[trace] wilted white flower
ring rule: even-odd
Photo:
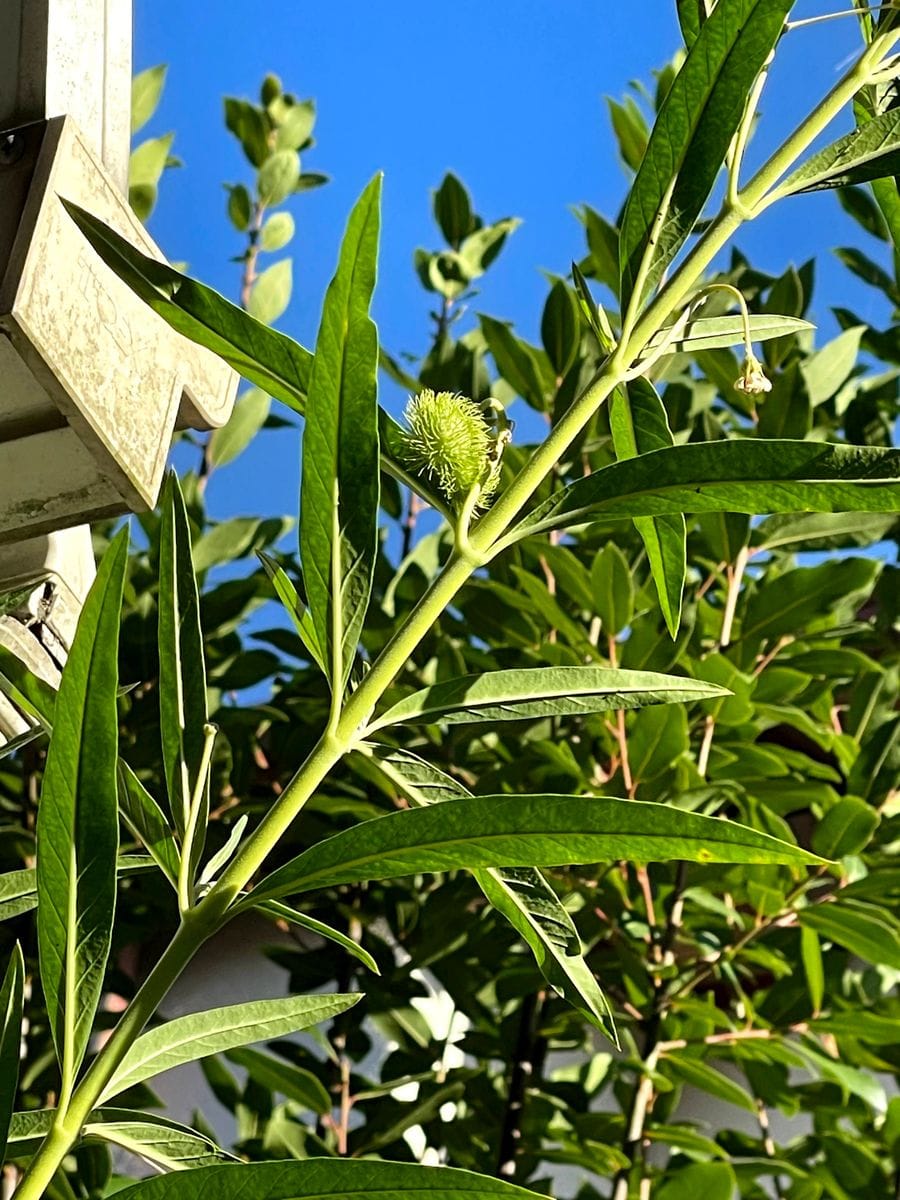
[[[743,367],[741,374],[734,384],[734,389],[749,395],[754,395],[771,392],[772,384],[765,374],[761,363],[752,352],[748,352]]]

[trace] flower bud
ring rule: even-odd
[[[480,502],[486,500],[495,490],[499,477],[495,437],[479,406],[462,394],[424,389],[406,407],[405,416],[409,429],[404,431],[405,465],[415,471],[422,471],[437,487],[452,507],[458,508],[476,485],[481,485]]]

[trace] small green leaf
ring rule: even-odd
[[[471,675],[438,683],[408,696],[374,719],[368,727],[367,733],[398,723],[427,724],[441,721],[453,724],[488,721],[528,719],[636,708],[648,704],[687,702],[725,694],[718,686],[691,679],[639,671],[625,671],[589,666],[514,669]]]
[[[169,807],[176,829],[184,836],[204,749],[204,726],[208,718],[205,661],[198,594],[191,548],[191,534],[181,488],[174,473],[169,474],[165,487],[160,535],[158,621],[160,728]]]
[[[598,799],[556,795],[493,795],[460,799],[428,807],[394,813],[363,822],[321,841],[264,879],[240,908],[285,895],[368,880],[397,878],[412,873],[488,867],[569,865],[612,860],[819,864],[821,860],[797,847],[732,822],[681,811],[663,805],[611,798]]]
[[[156,111],[160,101],[165,82],[167,71],[166,65],[159,65],[147,69],[135,75],[132,81],[131,100],[131,130],[132,136],[151,120]]]
[[[259,244],[262,250],[269,252],[277,251],[285,247],[294,237],[295,225],[293,216],[287,212],[279,212],[271,215],[265,222],[260,232]]]
[[[719,1100],[736,1106],[755,1114],[757,1110],[753,1099],[745,1089],[704,1061],[684,1054],[666,1058],[666,1069],[681,1082],[703,1091]]]
[[[458,250],[464,239],[474,231],[475,220],[468,191],[456,176],[448,172],[434,195],[433,207],[435,217],[448,244],[454,249]]]
[[[857,797],[846,796],[841,798],[827,812],[813,832],[812,845],[815,852],[830,860],[860,853],[868,843],[879,823],[879,815],[876,809]]]
[[[579,348],[580,328],[578,302],[563,280],[557,279],[551,288],[543,310],[541,325],[541,340],[556,376],[561,379],[573,363]]]
[[[159,806],[126,762],[119,758],[119,805],[124,821],[140,840],[157,864],[174,885],[177,881],[180,855],[173,835]]]
[[[587,282],[577,263],[572,262],[572,272],[574,287],[582,313],[596,337],[601,350],[605,354],[610,353],[615,344],[615,338],[607,317],[602,307],[594,300]]]
[[[19,1073],[22,1039],[22,1024],[24,977],[24,962],[20,946],[16,942],[9,961],[0,990],[0,1167],[4,1164],[9,1128],[15,1102]]]
[[[254,1049],[240,1048],[226,1051],[226,1058],[234,1064],[245,1069],[250,1078],[268,1090],[281,1094],[287,1099],[321,1116],[331,1110],[331,1100],[325,1087],[312,1072]]]
[[[248,189],[242,184],[228,187],[228,197],[227,210],[229,218],[239,232],[244,232],[248,229],[252,216],[252,201]]]
[[[379,445],[377,421],[377,330],[368,313],[375,282],[379,230],[380,176],[376,176],[365,190],[350,216],[336,273],[326,294],[309,391],[303,444],[300,547],[309,606],[334,696],[340,697],[348,680],[370,595],[376,554],[379,495]]]
[[[866,330],[866,326],[855,326],[847,329],[801,364],[801,371],[811,405],[817,406],[835,394],[856,365],[861,339]]]
[[[318,635],[308,609],[303,603],[294,585],[285,572],[270,556],[259,551],[258,556],[278,596],[291,619],[297,633],[310,655],[312,661],[316,662],[327,677],[326,659],[318,642]]]
[[[248,304],[248,313],[264,324],[272,324],[282,316],[290,302],[293,284],[292,259],[286,258],[270,266],[259,275],[253,285]]]
[[[483,1200],[495,1196],[512,1200],[537,1200],[537,1194],[511,1184],[456,1168],[333,1157],[295,1162],[263,1162],[211,1167],[196,1171],[175,1173],[143,1181],[118,1193],[120,1200],[233,1200],[239,1193],[241,1200],[367,1200],[397,1200],[402,1197],[430,1200]]]
[[[287,922],[304,929],[323,939],[334,942],[348,952],[376,975],[380,974],[377,963],[370,953],[351,938],[330,926],[308,915],[277,901],[272,901],[258,905],[257,910],[274,920]]]
[[[824,997],[824,989],[825,985],[823,960],[820,942],[817,934],[811,927],[801,926],[800,930],[801,938],[801,956],[813,1013],[814,1015],[820,1012]]]
[[[634,585],[630,568],[622,552],[614,542],[610,542],[595,556],[591,569],[591,579],[595,610],[599,617],[606,635],[614,638],[629,625],[634,614]]]
[[[316,119],[315,104],[310,100],[295,103],[288,108],[284,116],[278,123],[275,136],[278,149],[282,151],[297,151],[303,148],[309,141]]]
[[[642,293],[654,286],[692,230],[715,183],[729,147],[741,121],[746,98],[780,36],[794,0],[735,0],[717,5],[702,25],[661,107],[627,201],[621,224],[620,259],[623,299],[628,298],[644,274]]]
[[[515,336],[508,324],[480,314],[479,321],[489,350],[503,379],[535,410],[541,412],[547,407],[540,367],[534,350],[526,343]]]
[[[361,997],[357,994],[321,994],[251,1002],[190,1014],[162,1024],[142,1034],[133,1042],[100,1098],[101,1103],[135,1085],[175,1066],[212,1054],[306,1029],[352,1007]]]
[[[213,467],[221,467],[236,459],[248,446],[263,426],[269,415],[271,404],[270,397],[258,388],[252,388],[239,397],[227,424],[213,431],[208,444],[209,459]]]
[[[280,204],[293,192],[300,175],[300,161],[296,151],[289,149],[279,149],[265,160],[259,172],[257,180],[257,192],[261,203],[267,206],[274,206]]]
[[[667,1171],[666,1176],[658,1192],[658,1200],[696,1200],[699,1196],[706,1200],[733,1200],[737,1190],[737,1182],[734,1170],[730,1164],[702,1162],[688,1165],[676,1170]]]
[[[100,998],[111,941],[116,894],[116,861],[118,842],[117,766],[118,748],[117,692],[120,609],[127,561],[128,527],[119,532],[105,553],[79,619],[77,631],[62,674],[37,819],[36,873],[40,972],[54,1044],[61,1063],[64,1088],[71,1087],[87,1047]]]

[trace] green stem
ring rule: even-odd
[[[213,748],[217,732],[217,727],[208,723],[204,727],[204,742],[201,760],[190,806],[179,868],[178,889],[180,910],[183,914],[192,906],[194,898],[194,843],[197,836],[197,825],[203,805],[203,798],[207,784]]]

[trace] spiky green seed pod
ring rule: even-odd
[[[404,431],[406,465],[413,470],[422,471],[454,508],[458,508],[476,485],[481,484],[479,503],[483,503],[495,489],[500,475],[495,465],[496,440],[478,405],[460,394],[423,389],[418,395],[410,400],[404,413],[409,429]]]

